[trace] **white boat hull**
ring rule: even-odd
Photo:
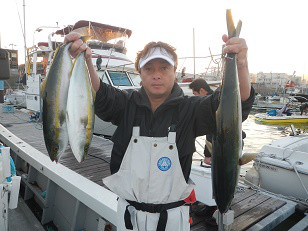
[[[297,176],[296,172],[291,170],[275,166],[260,162],[255,164],[259,171],[260,183],[260,187],[274,193],[297,198],[302,200],[306,200],[308,198],[305,190],[302,186],[298,176]],[[308,176],[305,174],[299,174],[302,181],[306,188],[308,188]]]
[[[291,136],[280,139],[262,147],[258,156],[253,163],[259,174],[259,181],[260,187],[274,193],[292,197],[301,200],[307,200],[308,198],[308,135],[299,135],[295,136]]]

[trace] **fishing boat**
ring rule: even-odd
[[[308,208],[307,199],[308,201],[308,134],[301,134],[297,135],[293,127],[293,133],[291,136],[285,137],[263,146],[255,160],[253,168],[246,173],[246,182],[251,183],[256,186],[276,194],[285,196],[298,202]]]
[[[76,32],[84,36],[91,36],[91,39],[86,42],[92,51],[92,62],[100,79],[105,83],[109,84],[121,90],[136,89],[140,88],[141,79],[139,73],[135,70],[134,63],[127,56],[126,40],[131,36],[132,31],[128,29],[90,21],[80,20],[74,24],[58,30],[52,33],[48,37],[48,42],[40,42],[27,49],[28,56],[27,71],[27,89],[18,93],[18,101],[15,93],[10,103],[20,106],[20,102],[24,102],[23,107],[35,113],[41,114],[40,85],[45,78],[51,64],[53,55],[57,47],[63,43],[58,41],[70,32]],[[99,117],[95,116],[94,134],[101,135],[107,137],[111,137],[115,131],[117,127],[111,123],[101,120]],[[192,91],[189,87],[189,83],[178,83],[186,95],[192,95]],[[221,81],[207,81],[209,85],[216,89]],[[101,63],[96,62],[100,57]]]
[[[257,96],[256,94],[255,100],[253,104],[253,109],[260,110],[280,109],[287,103],[291,105],[295,108],[298,106],[298,101],[295,97],[291,96],[276,96],[278,95],[272,96],[261,96],[259,93]]]
[[[280,116],[276,115],[270,115],[267,113],[257,113],[259,114],[255,114],[255,118],[256,122],[267,124],[289,125],[291,124],[302,125],[307,125],[308,123],[308,115],[305,115],[293,114],[289,116],[285,115],[284,114]]]

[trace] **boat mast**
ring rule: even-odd
[[[195,32],[193,27],[193,55],[194,69],[194,80],[195,78]]]

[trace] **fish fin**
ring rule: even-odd
[[[48,74],[47,76],[40,85],[40,87],[41,97],[44,98],[44,94],[45,90],[48,77]]]
[[[255,159],[258,154],[259,153],[245,153],[240,157],[239,161],[239,165],[241,166],[244,165],[248,163],[254,159]]]
[[[74,60],[72,64],[72,67],[70,72],[69,75],[71,78],[73,70],[75,66],[76,62],[79,57],[80,53]]]
[[[212,152],[212,143],[207,140],[206,139],[205,145],[206,143],[206,146],[211,154]]]
[[[45,90],[46,84],[48,77],[48,73],[47,76],[43,81],[41,84],[41,95],[42,97]],[[53,61],[58,53],[58,52],[60,48],[60,46],[58,46],[55,51],[53,55],[52,61],[53,63]]]
[[[86,42],[94,36],[81,36],[80,39],[84,42]]]
[[[93,102],[95,102],[96,96],[96,92],[93,87],[91,82],[90,80],[91,86],[91,93],[92,91]]]
[[[53,61],[56,56],[60,48],[60,46],[58,46],[55,51],[52,59]]]

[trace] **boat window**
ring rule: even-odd
[[[107,83],[105,84],[110,84],[109,80],[106,74],[106,73],[105,71],[101,77],[102,82]]]
[[[135,87],[136,86],[140,86],[141,78],[139,74],[135,73],[129,73],[129,75]]]
[[[132,86],[131,82],[130,82],[128,77],[126,73],[127,72],[112,71],[108,71],[109,75],[114,86]]]

